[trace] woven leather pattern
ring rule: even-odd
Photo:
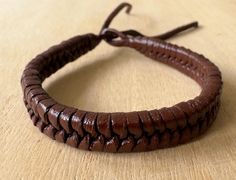
[[[48,77],[66,64],[75,60],[96,47],[102,39],[101,37],[93,34],[85,34],[87,35],[77,36],[52,47],[43,53],[35,57],[26,67],[23,73],[21,81],[24,97],[25,105],[34,125],[38,127],[42,132],[51,138],[77,148],[94,151],[119,152],[126,152],[145,151],[174,146],[187,142],[203,133],[212,123],[216,117],[219,108],[222,85],[221,73],[215,65],[203,56],[182,47],[179,47],[161,40],[139,36],[132,36],[122,41],[119,45],[133,48],[146,56],[169,65],[175,68],[189,76],[198,82],[202,88],[201,94],[193,99],[179,103],[171,107],[166,107],[149,111],[141,111],[125,113],[103,113],[82,111],[78,109],[60,104],[50,97],[42,87],[42,82]]]

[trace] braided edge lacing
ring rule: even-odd
[[[49,76],[67,63],[72,61],[96,47],[101,42],[101,37],[91,34],[75,37],[51,48],[42,54],[33,59],[26,67],[22,76],[21,82],[24,95],[24,101],[33,123],[44,133],[53,139],[81,149],[112,152],[121,152],[144,151],[173,146],[187,142],[201,134],[210,126],[215,118],[219,108],[221,91],[222,85],[221,74],[216,66],[203,56],[186,49],[160,40],[156,40],[144,37],[131,37],[124,42],[122,46],[127,46],[136,49],[147,56],[173,66],[193,78],[201,85],[203,89],[200,95],[193,99],[186,102],[182,102],[170,108],[163,108],[159,110],[131,112],[129,113],[99,113],[82,111],[71,107],[67,107],[58,103],[50,97],[42,88],[41,84],[45,78]]]

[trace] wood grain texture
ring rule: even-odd
[[[155,35],[182,24],[195,20],[200,22],[201,28],[193,32],[184,34],[170,40],[172,42],[189,48],[203,54],[214,62],[222,72],[224,84],[221,109],[218,116],[212,127],[204,135],[192,142],[178,147],[143,153],[123,154],[112,154],[81,151],[53,141],[38,131],[30,121],[22,100],[22,92],[20,86],[20,77],[26,63],[35,56],[55,44],[75,35],[91,32],[97,33],[110,11],[120,2],[114,0],[100,1],[93,0],[83,1],[60,1],[0,0],[0,92],[1,108],[0,127],[0,179],[158,179],[233,179],[236,175],[236,105],[236,56],[235,51],[236,45],[236,20],[236,2],[232,0],[185,1],[181,0],[177,2],[151,0],[147,1],[135,0],[129,2],[133,4],[131,15],[120,14],[111,26],[120,29],[136,29],[145,34]],[[162,64],[151,60],[129,49],[123,48],[118,49],[103,43],[92,52],[73,63],[69,64],[45,81],[44,86],[51,96],[61,103],[93,111],[126,111],[150,109],[173,105],[178,102],[192,98],[200,93],[200,88],[194,81],[175,70]]]

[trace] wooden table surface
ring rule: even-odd
[[[97,33],[109,13],[120,3],[116,0],[103,1],[91,0],[84,1],[72,0],[68,1],[46,0],[37,1],[27,0],[0,0],[0,114],[0,179],[121,179],[234,179],[236,175],[236,34],[236,0],[190,0],[169,1],[151,0],[147,1],[135,0],[129,2],[133,4],[132,15],[127,15],[123,12],[115,19],[111,26],[121,30],[133,28],[148,35],[154,35],[195,20],[199,21],[201,27],[197,30],[185,33],[169,40],[169,41],[189,48],[203,54],[214,62],[222,70],[224,84],[221,107],[217,118],[213,125],[204,135],[190,143],[173,148],[165,149],[142,153],[124,154],[112,154],[82,151],[53,141],[39,131],[31,122],[22,101],[22,93],[20,85],[20,77],[25,65],[35,56],[51,46],[76,35],[91,32]],[[165,106],[170,106],[178,102],[192,98],[198,95],[201,89],[197,83],[175,70],[160,63],[150,60],[130,49],[124,48],[114,48],[104,43],[87,55],[73,63],[69,64],[45,81],[44,86],[49,94],[61,103],[92,111],[128,111],[159,108]]]

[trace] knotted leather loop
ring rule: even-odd
[[[119,31],[108,27],[112,20],[122,8],[128,7],[128,13],[132,6],[126,3],[118,6],[112,13],[104,24],[98,36],[92,33],[76,36],[50,48],[44,52],[38,55],[28,63],[22,75],[21,82],[24,102],[33,124],[39,128],[39,130],[51,138],[67,144],[76,148],[93,151],[118,152],[129,152],[146,151],[174,146],[188,142],[194,138],[199,136],[209,128],[215,119],[220,105],[220,99],[222,87],[222,80],[221,73],[216,65],[202,55],[185,48],[163,41],[176,34],[193,27],[198,27],[196,22],[178,28],[158,36],[150,37],[145,36],[135,30]],[[110,44],[116,46],[125,46],[134,49],[152,59],[166,64],[180,71],[198,82],[202,89],[201,93],[193,99],[188,100],[176,104],[171,107],[165,107],[158,109],[128,112],[94,112],[81,110],[73,107],[69,107],[59,103],[48,95],[48,94],[42,87],[42,82],[51,75],[68,63],[73,61],[92,50],[102,41],[100,40],[105,40]]]

